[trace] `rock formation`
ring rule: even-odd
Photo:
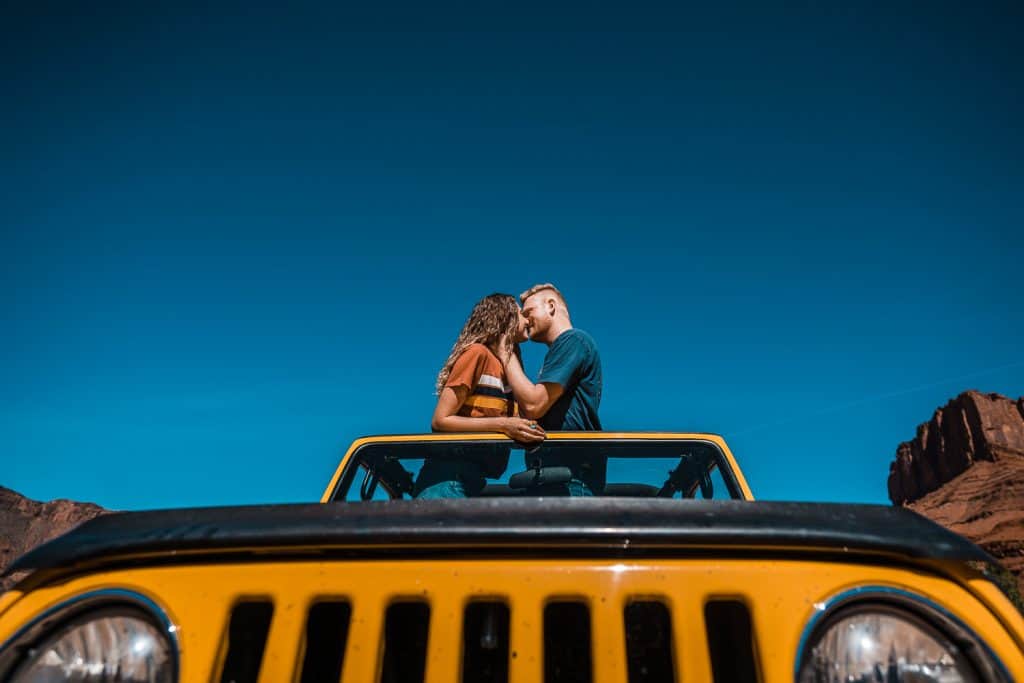
[[[31,500],[7,488],[0,487],[0,572],[16,558],[28,550],[67,531],[83,522],[106,512],[104,508],[91,503],[81,503],[63,499],[42,503]],[[0,580],[0,592],[9,588],[17,580],[17,576]]]
[[[998,394],[985,394],[975,391],[968,391],[958,396],[936,411],[930,421],[918,426],[915,440],[900,444],[897,450],[896,459],[890,468],[888,487],[890,500],[898,505],[915,501],[955,478],[974,464],[981,461],[998,462],[1005,456],[1024,457],[1024,397],[1015,401]]]
[[[1024,397],[1015,401],[1002,395],[967,391],[936,411],[930,421],[919,426],[914,440],[900,444],[890,469],[888,487],[890,500],[896,505],[905,505],[971,540],[999,559],[1017,578],[1020,590],[1024,594]]]

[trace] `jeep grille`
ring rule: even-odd
[[[444,612],[434,617],[428,600],[397,600],[386,607],[379,639],[369,638],[350,651],[377,664],[376,673],[368,679],[382,683],[417,683],[425,680],[430,655],[432,618],[437,630],[435,647],[435,660],[457,654],[460,673],[450,681],[505,683],[510,680],[510,660],[542,661],[543,680],[547,683],[588,683],[613,680],[634,683],[657,683],[681,680],[676,669],[672,617],[667,603],[642,596],[627,597],[619,614],[610,614],[603,597],[597,610],[602,618],[593,619],[590,604],[581,600],[554,599],[541,605],[541,614],[520,615],[526,624],[541,623],[543,636],[537,652],[524,643],[513,650],[509,647],[518,605],[510,595],[501,600],[471,600],[464,605],[460,619],[446,606],[439,606]],[[303,635],[293,655],[296,680],[306,683],[341,680],[353,612],[348,601],[313,601],[306,614]],[[753,683],[758,681],[749,610],[738,600],[710,600],[705,604],[703,621],[707,647],[706,656],[714,682]],[[259,600],[238,602],[231,611],[226,637],[226,647],[219,679],[223,683],[253,683],[270,680],[267,673],[261,674],[275,610],[271,601]],[[355,664],[365,673],[373,671],[365,662]]]

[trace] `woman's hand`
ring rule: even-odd
[[[533,444],[543,441],[546,437],[545,431],[538,425],[536,421],[515,417],[507,417],[501,431],[507,436],[520,443]]]
[[[504,333],[500,339],[498,344],[499,350],[497,355],[503,366],[507,365],[509,360],[513,354],[518,343],[511,333]]]

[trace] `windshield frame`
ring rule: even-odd
[[[570,445],[604,441],[615,447],[632,444],[643,444],[651,446],[679,446],[687,443],[702,446],[709,449],[731,500],[753,500],[750,490],[732,455],[721,437],[710,434],[643,433],[572,432],[552,432],[545,444],[560,442]],[[347,495],[362,484],[355,479],[368,473],[368,469],[359,459],[366,448],[390,444],[405,448],[427,443],[435,448],[443,443],[458,446],[482,445],[486,443],[508,446],[513,449],[523,449],[523,445],[501,435],[485,433],[435,433],[431,434],[380,436],[357,439],[345,454],[320,502],[355,502],[337,498],[343,492]],[[384,487],[393,502],[399,502],[399,498],[391,498],[393,492]]]

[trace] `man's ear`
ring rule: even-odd
[[[557,304],[553,298],[549,298],[547,301],[549,315],[553,318],[555,314],[557,309]]]

